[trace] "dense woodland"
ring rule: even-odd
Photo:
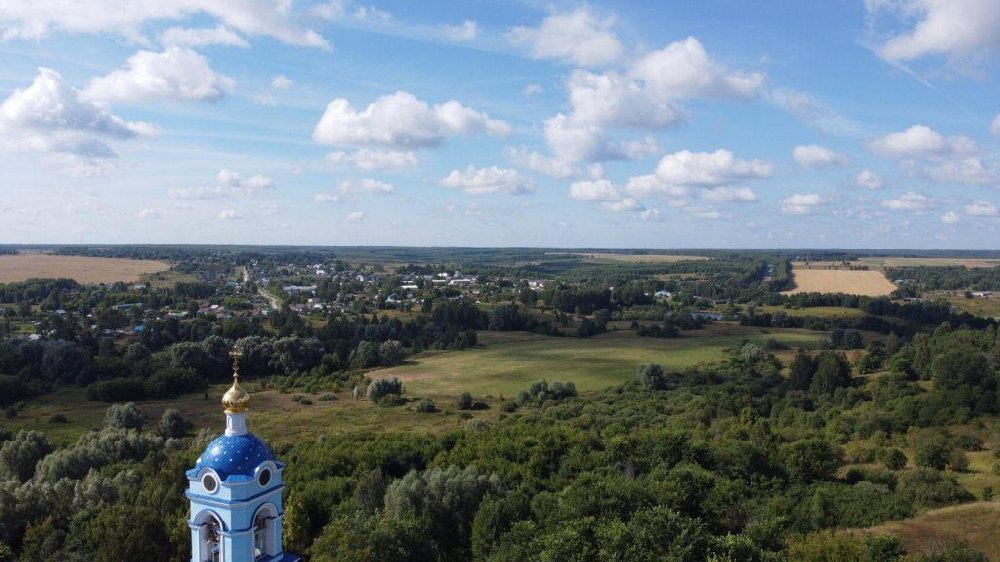
[[[11,431],[0,418],[0,560],[188,560],[190,550],[184,473],[216,432],[194,429],[175,409],[149,420],[131,402],[196,393],[229,377],[231,348],[241,350],[241,375],[261,389],[332,391],[368,385],[368,396],[386,408],[405,407],[404,388],[368,376],[375,367],[398,364],[419,350],[471,348],[481,331],[531,331],[557,337],[595,337],[615,321],[627,321],[638,337],[683,337],[710,321],[695,311],[710,310],[746,326],[824,330],[825,349],[776,355],[783,343],[735,345],[720,360],[675,373],[651,363],[638,369],[634,381],[599,392],[578,393],[571,381],[537,381],[503,404],[491,421],[470,416],[464,427],[438,434],[350,432],[282,446],[277,452],[287,466],[286,548],[316,561],[572,561],[985,560],[964,544],[942,544],[936,554],[908,554],[896,538],[829,532],[909,517],[926,509],[992,498],[992,488],[977,498],[958,482],[969,463],[967,453],[991,446],[1000,409],[1000,339],[995,321],[957,312],[942,303],[833,295],[781,295],[792,256],[760,253],[713,261],[645,264],[573,265],[553,274],[545,288],[529,289],[507,270],[477,303],[432,286],[422,290],[416,309],[401,317],[377,303],[356,313],[337,311],[306,319],[286,306],[266,316],[217,317],[196,311],[213,302],[238,310],[241,296],[230,284],[209,279],[138,291],[124,285],[81,286],[70,280],[37,280],[0,286],[0,405],[9,421],[33,398],[63,388],[84,388],[88,399],[109,404],[104,427],[58,447],[43,429]],[[252,260],[290,263],[294,252],[143,247],[64,250],[89,254],[188,260],[187,270],[215,274]],[[531,250],[484,252],[452,269],[488,271],[505,263],[541,276]],[[861,310],[856,318],[822,318],[785,312],[832,306]],[[340,282],[330,294],[383,290]],[[17,331],[30,321],[45,338],[28,339]],[[411,271],[437,271],[446,266],[428,262],[406,266]],[[185,317],[153,313],[165,308],[190,311]],[[434,403],[405,406],[433,415]],[[463,394],[462,411],[481,407]],[[301,263],[332,258],[319,250]],[[115,332],[138,325],[143,328],[124,338]],[[669,302],[651,296],[657,291],[673,292]],[[386,248],[386,256],[397,258],[406,252]],[[662,277],[664,271],[697,276]]]

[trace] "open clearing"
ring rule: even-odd
[[[620,261],[630,263],[672,263],[684,261],[693,261],[708,260],[713,259],[705,256],[685,255],[651,254],[600,253],[581,253],[569,252],[563,253],[551,252],[546,254],[555,256],[562,255],[568,255],[600,260]]]
[[[33,278],[71,278],[82,284],[97,283],[130,282],[139,281],[142,275],[154,273],[169,269],[169,263],[159,261],[77,256],[65,256],[45,254],[0,255],[0,282],[18,282]]]
[[[867,296],[883,296],[891,294],[896,288],[881,272],[872,270],[816,269],[804,269],[795,264],[792,271],[796,287],[784,294],[792,294],[812,292],[825,293],[842,293]]]
[[[1000,504],[993,502],[979,502],[969,504],[947,507],[929,511],[911,519],[890,522],[871,528],[870,532],[900,536],[906,550],[913,553],[921,553],[932,551],[943,544],[956,541],[965,541],[972,547],[986,555],[989,560],[1000,561],[1000,543],[995,539],[1000,532]]]
[[[658,362],[668,371],[678,371],[701,363],[721,359],[726,349],[739,345],[745,339],[761,345],[771,338],[782,341],[793,347],[816,347],[824,334],[800,330],[772,330],[738,329],[735,334],[717,335],[709,331],[698,336],[673,339],[640,338],[628,333],[615,332],[586,339],[549,337],[533,334],[515,333],[483,338],[484,346],[462,351],[428,352],[417,355],[406,365],[373,371],[370,377],[395,376],[404,381],[408,393],[420,395],[456,395],[469,390],[475,395],[512,396],[538,379],[573,381],[580,391],[597,390],[631,380],[639,364]]]

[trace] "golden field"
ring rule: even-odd
[[[135,282],[140,280],[140,276],[170,269],[170,264],[161,261],[75,256],[65,256],[45,254],[0,255],[0,282],[5,283],[22,281],[33,278],[70,278],[84,284],[96,283]]]
[[[794,263],[792,271],[796,287],[785,294],[793,294],[809,292],[830,293],[842,293],[869,296],[883,296],[888,295],[897,288],[881,272],[872,270],[818,269],[805,269]]]

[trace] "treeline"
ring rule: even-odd
[[[961,290],[984,291],[1000,291],[1000,267],[984,268],[969,268],[962,266],[921,266],[902,268],[890,268],[886,270],[886,275],[891,279],[907,279],[915,281],[920,288],[927,290]]]

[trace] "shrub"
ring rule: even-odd
[[[661,366],[655,363],[640,365],[636,373],[636,380],[638,384],[647,390],[653,391],[656,390],[665,390],[667,387],[667,381],[666,376]]]
[[[464,410],[468,410],[472,408],[473,402],[473,398],[470,392],[466,391],[460,395],[458,401],[458,405],[459,409]]]
[[[471,418],[466,422],[465,426],[465,430],[475,432],[486,431],[490,429],[491,425],[488,421],[483,419],[477,418]]]
[[[915,460],[917,466],[930,468],[941,470],[945,468],[949,461],[951,450],[944,438],[940,436],[934,436],[922,440],[916,445]]]
[[[433,413],[439,411],[432,399],[424,399],[419,402],[415,408],[417,412],[424,413]]]
[[[381,407],[395,407],[404,405],[407,401],[397,394],[389,394],[381,397],[376,401],[377,405]]]
[[[966,453],[958,449],[955,449],[950,452],[948,459],[948,468],[956,472],[964,472],[968,470],[969,465],[969,461]]]
[[[381,398],[390,395],[396,395],[398,396],[402,394],[402,383],[397,377],[391,378],[380,378],[372,380],[367,389],[366,395],[369,400],[378,402]]]
[[[501,409],[503,412],[512,413],[516,411],[518,407],[518,403],[513,400],[506,400],[501,405]]]
[[[331,393],[324,393],[320,395],[319,395],[318,399],[321,401],[332,401],[337,400],[337,398],[335,394]]]
[[[113,402],[136,400],[143,400],[146,396],[146,388],[144,382],[138,378],[124,378],[96,382],[88,386],[86,392],[88,400],[94,401]]]
[[[885,467],[891,470],[899,470],[905,467],[908,460],[904,452],[897,448],[890,448],[882,450],[881,461]]]
[[[114,404],[108,408],[105,418],[105,426],[124,429],[141,429],[145,423],[145,418],[134,402],[130,402],[123,404]]]
[[[184,419],[181,413],[178,409],[168,408],[162,414],[158,424],[158,429],[161,435],[168,438],[176,438],[184,436],[190,428],[190,424]]]

